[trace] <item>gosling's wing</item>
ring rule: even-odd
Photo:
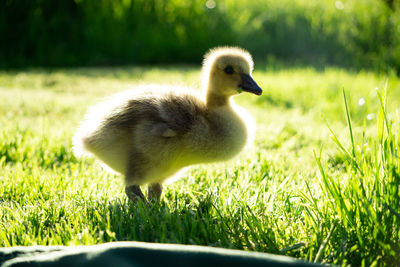
[[[132,129],[142,121],[146,121],[152,124],[155,122],[160,121],[158,113],[158,101],[156,98],[146,97],[140,97],[127,100],[122,104],[116,108],[112,112],[107,119],[105,124],[109,127],[113,128],[122,129]]]
[[[153,126],[162,137],[178,137],[183,135],[190,131],[195,123],[202,119],[200,117],[204,117],[206,112],[205,106],[199,99],[194,96],[190,95],[177,95],[171,94],[166,96],[159,102],[158,113],[159,117],[156,121],[158,122]]]
[[[105,124],[109,127],[123,129],[135,128],[137,124],[145,124],[149,132],[153,136],[158,136],[166,138],[177,137],[181,136],[188,132],[196,121],[205,114],[205,106],[197,97],[190,95],[169,93],[157,96],[153,95],[138,98],[134,98],[127,101],[122,105],[115,109],[107,119]]]
[[[159,136],[163,137],[168,138],[174,137],[178,135],[177,131],[174,130],[169,127],[167,123],[163,122],[159,122],[154,124],[153,124],[151,128],[150,133],[153,136]]]

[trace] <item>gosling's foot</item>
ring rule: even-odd
[[[137,201],[142,201],[147,204],[149,204],[148,203],[140,188],[140,186],[136,185],[132,185],[130,186],[126,186],[125,189],[126,194],[129,199],[135,203],[139,202]]]
[[[163,189],[161,184],[159,183],[153,183],[148,186],[148,197],[149,201],[153,202],[158,201],[159,201],[161,196],[162,190]]]

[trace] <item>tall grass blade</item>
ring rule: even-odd
[[[354,159],[355,157],[355,150],[354,139],[353,134],[351,121],[350,114],[347,101],[345,91],[343,87],[343,94],[345,106],[346,113],[347,119],[350,135],[351,142],[352,146],[352,153]]]

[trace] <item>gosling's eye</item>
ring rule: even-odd
[[[233,74],[234,72],[234,70],[232,66],[227,66],[226,68],[225,66],[224,72],[228,74]]]

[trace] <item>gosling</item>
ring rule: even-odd
[[[141,185],[148,184],[148,197],[152,200],[159,200],[162,192],[162,183],[184,167],[195,164],[227,160],[238,154],[246,144],[249,135],[247,125],[242,113],[233,102],[232,96],[245,92],[261,95],[263,91],[252,78],[253,62],[251,55],[245,50],[234,47],[223,47],[213,49],[205,55],[202,71],[203,94],[198,95],[192,89],[163,86],[146,86],[118,94],[90,109],[74,137],[74,149],[77,154],[88,153],[92,154],[113,170],[125,176],[125,190],[128,198],[135,202],[139,200],[147,202],[140,188]]]

